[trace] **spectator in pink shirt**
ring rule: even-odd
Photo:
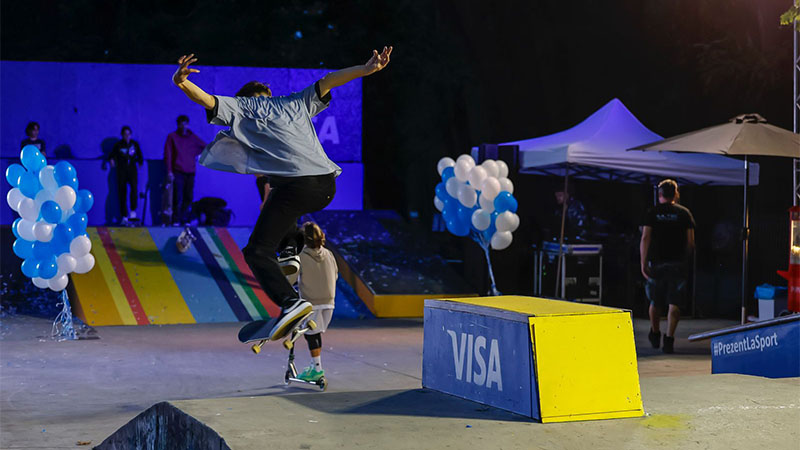
[[[177,119],[177,130],[171,133],[167,137],[164,150],[164,159],[166,167],[168,182],[173,183],[173,212],[172,222],[182,224],[186,223],[186,211],[193,200],[193,192],[196,168],[196,160],[207,144],[188,128],[189,118],[185,115],[180,115]]]

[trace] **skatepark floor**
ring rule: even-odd
[[[258,356],[236,339],[239,323],[96,328],[100,339],[57,342],[42,337],[49,334],[51,321],[25,316],[10,316],[0,321],[0,449],[88,448],[97,445],[145,409],[166,400],[217,431],[232,448],[385,448],[389,449],[422,448],[743,448],[800,449],[800,379],[772,379],[735,375],[711,375],[709,342],[688,343],[687,335],[736,324],[721,320],[684,320],[678,328],[675,354],[669,356],[650,348],[646,335],[650,324],[637,318],[634,324],[643,398],[648,415],[642,418],[542,425],[517,415],[439,393],[421,390],[422,320],[389,320],[335,321],[323,339],[323,363],[330,386],[324,394],[314,387],[282,385],[287,353],[279,344],[266,345]],[[298,367],[303,368],[310,361],[304,343],[298,346]]]

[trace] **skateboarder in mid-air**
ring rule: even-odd
[[[357,78],[368,76],[383,69],[389,63],[392,47],[384,47],[381,53],[374,51],[367,63],[332,72],[303,90],[287,96],[272,97],[269,87],[254,87],[260,92],[250,92],[248,96],[230,97],[209,94],[187,79],[189,75],[200,71],[189,66],[197,61],[193,54],[182,56],[178,61],[179,66],[173,76],[173,81],[191,100],[205,108],[209,123],[230,127],[218,133],[214,141],[207,146],[200,158],[200,163],[210,168],[245,174],[259,174],[269,176],[271,192],[261,211],[247,245],[243,250],[244,257],[262,288],[281,309],[281,313],[269,336],[273,341],[286,334],[296,320],[309,314],[313,308],[310,303],[301,299],[283,274],[276,258],[279,243],[289,230],[296,225],[301,215],[321,210],[332,201],[336,189],[335,180],[342,170],[328,158],[317,136],[311,119],[329,105],[332,90]]]

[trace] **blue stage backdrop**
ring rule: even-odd
[[[204,110],[190,101],[170,82],[175,65],[68,63],[2,61],[0,65],[0,153],[3,171],[18,158],[26,124],[34,120],[41,125],[40,137],[46,141],[48,161],[69,160],[78,170],[82,186],[91,189],[95,196],[95,206],[89,214],[90,225],[105,224],[119,215],[114,171],[102,171],[101,158],[120,137],[121,126],[128,125],[133,129],[133,138],[139,142],[146,161],[139,174],[139,192],[150,189],[146,224],[151,224],[160,205],[160,186],[163,179],[163,150],[167,134],[175,130],[177,116],[183,114],[190,118],[189,128],[208,143],[221,128],[206,123]],[[345,170],[337,182],[337,195],[329,209],[362,209],[363,169],[361,162],[361,82],[356,80],[335,90],[330,107],[315,118],[317,133],[328,155]],[[275,96],[303,89],[327,73],[328,69],[305,69],[196,66],[201,72],[191,78],[209,93],[232,96],[246,82],[256,80],[269,84]],[[232,225],[252,225],[257,217],[259,201],[253,177],[212,171],[199,166],[194,197],[214,196],[224,198],[236,214]],[[10,224],[15,216],[4,199],[10,186],[3,181],[0,224]],[[144,205],[140,200],[139,210],[140,216]]]

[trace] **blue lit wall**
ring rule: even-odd
[[[92,225],[105,224],[118,215],[115,172],[102,170],[100,157],[118,140],[122,125],[129,125],[147,160],[139,172],[139,191],[144,192],[149,186],[147,225],[158,209],[160,200],[160,184],[163,178],[163,148],[167,134],[176,128],[175,118],[182,113],[190,118],[189,127],[204,140],[210,141],[221,127],[206,124],[204,110],[190,101],[170,81],[176,66],[166,65],[25,62],[1,61],[0,66],[0,166],[2,171],[17,158],[26,123],[34,120],[41,124],[40,137],[46,141],[48,160],[67,159],[76,167],[81,185],[95,193],[95,206],[88,217]],[[361,81],[356,80],[335,90],[330,107],[314,119],[318,135],[329,156],[345,170],[337,181],[337,194],[329,209],[361,209],[363,196],[363,168],[361,164]],[[327,73],[327,69],[288,69],[196,66],[201,72],[193,75],[193,81],[211,94],[232,95],[247,81],[257,80],[270,84],[274,95],[284,95],[304,88]],[[253,177],[213,171],[198,166],[195,197],[213,196],[225,199],[236,214],[232,225],[252,225],[257,217],[259,201]],[[4,200],[9,187],[3,180],[1,192],[0,223],[10,224],[15,216]],[[140,216],[144,206],[140,200]]]

